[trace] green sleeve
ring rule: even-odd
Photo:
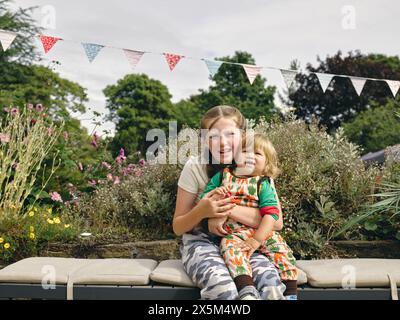
[[[219,172],[213,176],[203,192],[199,197],[199,199],[201,199],[209,192],[215,189],[220,186],[221,178],[221,172]]]
[[[261,184],[261,189],[258,195],[259,199],[259,205],[260,211],[262,215],[268,214],[272,215],[275,220],[278,220],[279,210],[276,195],[275,189],[271,186],[269,182],[265,180]]]

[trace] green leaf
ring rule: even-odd
[[[369,231],[373,231],[377,230],[378,227],[376,223],[370,221],[366,221],[364,224],[365,229]]]

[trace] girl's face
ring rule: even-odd
[[[263,151],[259,149],[251,150],[247,150],[243,148],[238,157],[238,167],[236,172],[242,175],[246,175],[259,176],[263,175],[265,167],[266,167],[267,161],[266,157]]]
[[[207,137],[207,144],[210,151],[213,157],[217,162],[223,164],[228,164],[232,163],[235,154],[241,142],[241,130],[237,126],[235,122],[231,119],[221,118],[215,123],[211,129],[209,129]]]

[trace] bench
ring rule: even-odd
[[[180,260],[168,260],[158,263],[154,260],[148,259],[85,259],[34,257],[21,260],[0,270],[0,299],[17,299],[15,298],[85,300],[100,299],[171,300],[200,299],[200,291],[192,282],[184,270]],[[384,300],[397,299],[400,291],[397,287],[400,283],[400,259],[330,259],[328,260],[299,260],[297,264],[299,269],[298,294],[299,300],[330,300],[334,299],[347,300]]]

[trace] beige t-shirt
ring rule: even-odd
[[[186,191],[197,195],[197,200],[199,195],[203,192],[210,179],[207,175],[206,168],[206,164],[200,162],[201,156],[191,156],[185,164],[178,181],[178,186]]]

